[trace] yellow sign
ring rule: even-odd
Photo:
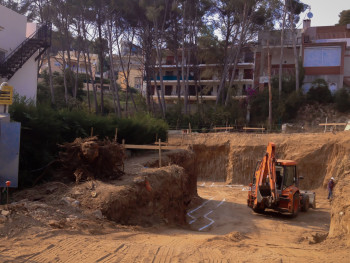
[[[0,105],[11,105],[13,101],[13,87],[11,86],[2,86],[0,92]]]

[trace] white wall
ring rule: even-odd
[[[35,103],[36,102],[37,90],[37,62],[35,62],[36,52],[22,67],[22,68],[17,71],[14,75],[8,82],[10,85],[14,87],[14,92],[19,94],[20,96],[24,96],[28,99],[32,99]]]
[[[283,53],[284,53],[283,56],[282,64],[294,64],[295,62],[294,56],[294,52],[292,48],[286,48],[285,46]],[[271,64],[274,65],[279,64],[280,62],[280,48],[271,48],[270,52],[271,52],[272,57],[271,60]],[[267,49],[265,52],[266,52],[267,55]],[[298,51],[298,48],[297,49]]]
[[[0,48],[7,50],[6,56],[26,39],[26,37],[31,35],[36,29],[36,23],[27,23],[27,18],[1,5],[0,6],[0,25],[5,28],[0,32]],[[24,96],[28,99],[32,99],[36,103],[37,89],[37,69],[38,65],[34,58],[38,55],[37,51],[14,75],[12,78],[7,81],[10,85],[14,87],[14,92],[18,93],[20,96]]]
[[[26,36],[27,38],[33,34],[36,30],[37,28],[37,24],[35,23],[27,23],[26,26]]]
[[[5,28],[0,32],[0,48],[7,50],[6,56],[21,43],[25,40],[26,36],[26,27],[27,19],[26,17],[15,12],[1,5],[0,6],[0,25]]]

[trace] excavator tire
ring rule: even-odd
[[[312,204],[312,208],[315,209],[316,209],[316,198],[315,196]]]
[[[300,208],[300,197],[299,193],[295,193],[293,197],[293,201],[292,199],[293,204],[292,217],[296,217],[298,215]]]
[[[259,213],[260,214],[264,213],[265,209],[266,208],[253,208],[253,210],[255,213]]]
[[[307,212],[309,208],[309,196],[307,195],[302,195],[301,206],[301,211],[303,212]]]

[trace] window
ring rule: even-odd
[[[172,86],[165,86],[165,95],[170,96],[168,95],[172,95]]]
[[[284,172],[283,185],[285,188],[290,186],[294,184],[295,182],[295,178],[296,174],[295,169],[297,167],[293,166],[285,166],[284,168]]]
[[[246,51],[244,54],[244,62],[247,63],[253,63],[254,61],[254,52],[250,51]]]
[[[174,56],[167,56],[166,59],[166,64],[174,64]]]
[[[253,69],[244,69],[244,74],[243,79],[253,79]]]
[[[307,47],[304,51],[304,67],[321,67],[340,66],[341,64],[341,47]]]

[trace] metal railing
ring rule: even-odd
[[[40,26],[36,31],[27,38],[10,53],[7,55],[3,61],[0,61],[0,73],[3,77],[3,75],[9,75],[14,74],[13,69],[16,71],[29,59],[29,55],[32,56],[38,48],[34,49],[28,54],[28,50],[26,47],[30,46],[32,40],[41,40],[40,47],[47,47],[51,45],[51,36],[52,28],[51,23],[45,23]]]

